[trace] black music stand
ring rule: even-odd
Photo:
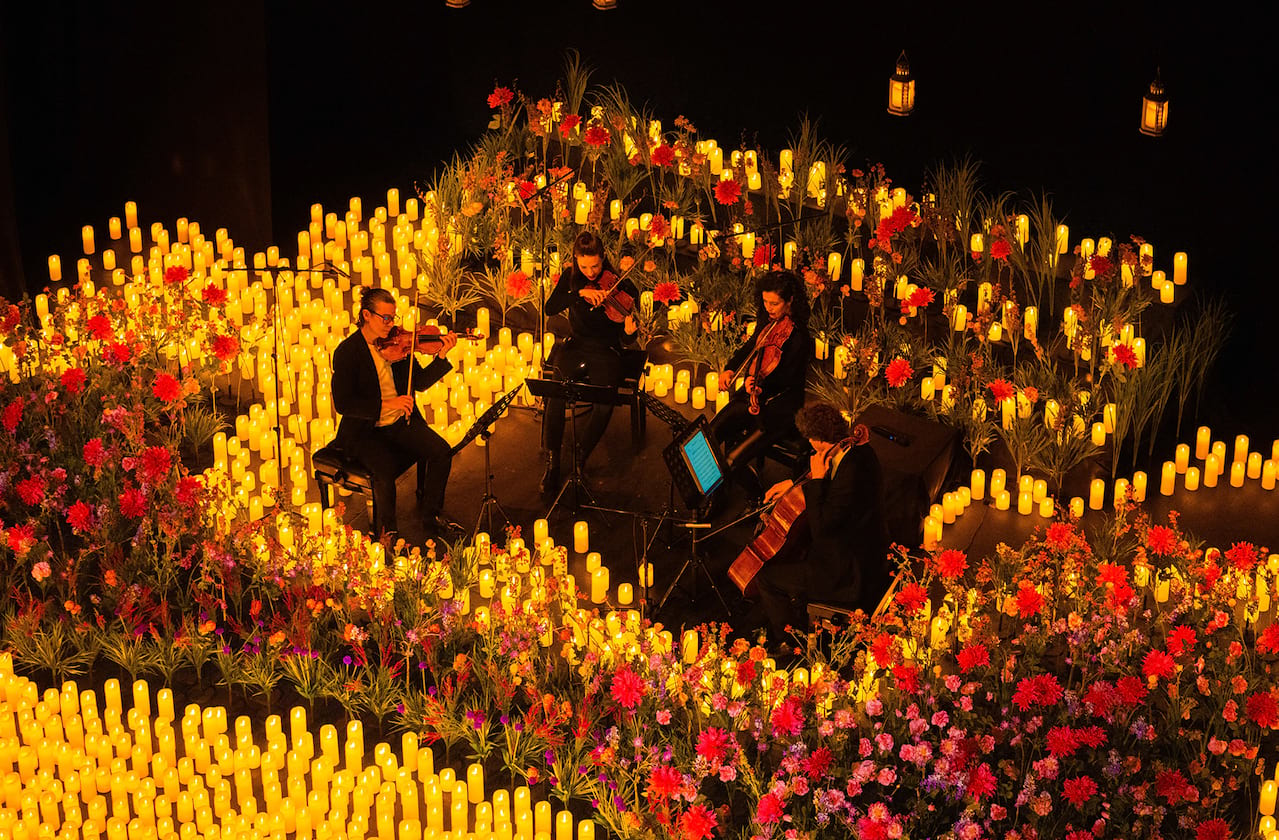
[[[503,395],[477,419],[458,444],[451,449],[450,456],[456,455],[478,436],[484,439],[484,496],[472,532],[472,536],[479,532],[481,519],[488,513],[488,532],[493,534],[491,507],[495,507],[507,524],[511,521],[492,491],[492,473],[489,441],[493,433],[493,426],[521,390],[517,388],[513,388]]]
[[[576,515],[582,507],[581,500],[583,495],[593,507],[597,502],[588,490],[577,453],[576,410],[577,403],[616,405],[626,404],[630,399],[621,395],[616,387],[568,380],[542,379],[528,379],[525,383],[531,393],[545,400],[555,398],[564,399],[570,415],[571,455],[572,472],[546,513],[546,519],[553,512],[569,488],[573,488],[572,514]]]

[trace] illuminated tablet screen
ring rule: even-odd
[[[704,431],[699,430],[681,445],[681,454],[702,495],[708,495],[722,483],[724,476]]]

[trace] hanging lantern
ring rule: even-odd
[[[471,0],[446,0],[446,6],[450,8],[465,8],[469,6]]]
[[[617,8],[617,0],[593,0],[593,5],[596,10],[612,10]]]
[[[1161,136],[1166,129],[1168,119],[1169,103],[1157,68],[1155,80],[1150,84],[1149,92],[1143,97],[1140,133],[1150,136]]]
[[[904,49],[896,62],[896,71],[889,81],[889,97],[888,112],[893,115],[904,116],[908,115],[913,111],[915,94],[915,82],[910,73],[909,64]]]

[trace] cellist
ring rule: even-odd
[[[726,452],[730,477],[745,489],[752,500],[758,500],[764,491],[750,462],[774,442],[794,434],[796,413],[804,404],[807,372],[814,354],[814,343],[808,331],[809,302],[801,280],[790,271],[769,271],[756,280],[756,323],[754,331],[731,357],[719,377],[722,388],[733,389],[729,402],[712,420],[711,429]]]

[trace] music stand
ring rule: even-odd
[[[450,451],[450,456],[456,455],[478,436],[484,439],[484,495],[471,535],[479,532],[481,520],[488,514],[488,532],[493,534],[491,506],[496,508],[508,525],[511,520],[492,491],[492,474],[489,442],[496,422],[518,394],[521,388],[513,388],[503,395],[488,409],[480,416],[459,442]]]
[[[720,489],[726,478],[726,470],[718,446],[704,416],[698,418],[679,432],[663,451],[663,459],[671,475],[673,484],[690,510],[696,511],[713,493]],[[732,613],[699,551],[699,543],[719,533],[723,528],[715,530],[700,539],[696,531],[713,527],[710,523],[681,523],[690,530],[692,541],[690,552],[653,612],[660,612],[688,569],[694,566],[702,572],[727,615]]]
[[[569,380],[543,379],[528,379],[525,383],[531,393],[546,400],[556,398],[564,400],[570,416],[571,454],[572,473],[557,495],[547,512],[545,519],[553,512],[569,488],[573,487],[573,502],[571,513],[576,514],[581,508],[580,497],[585,496],[593,507],[596,502],[586,485],[577,453],[576,416],[576,404],[582,402],[594,404],[621,405],[627,403],[629,399],[620,395],[616,387]]]

